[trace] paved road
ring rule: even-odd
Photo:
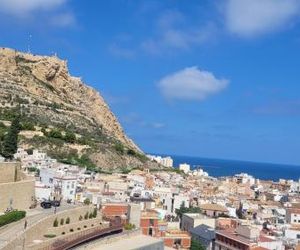
[[[15,238],[17,234],[18,234],[23,230],[24,230],[25,219],[22,220],[11,224],[10,224],[0,228],[0,249],[9,241]],[[54,208],[46,209],[40,208],[42,207],[38,207],[34,209],[27,212],[27,218],[26,216],[27,223],[27,227],[28,227],[34,224],[48,215],[53,214],[54,212]],[[62,203],[61,206],[56,209],[56,212],[59,212],[67,210],[75,207],[77,206],[65,203]]]

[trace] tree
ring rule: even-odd
[[[87,197],[84,201],[84,202],[85,205],[89,205],[90,203],[90,199],[88,198]]]
[[[53,223],[53,227],[58,227],[58,219],[56,218]]]
[[[93,217],[96,218],[97,216],[97,208],[94,208],[93,213]]]
[[[201,213],[201,209],[198,207],[189,207],[191,208],[185,207],[185,205],[183,201],[180,207],[180,208],[175,210],[176,215],[181,219],[183,214],[186,213]]]
[[[67,131],[64,138],[66,142],[73,143],[76,141],[76,136],[73,132],[69,131]]]
[[[5,158],[12,159],[14,154],[17,152],[18,142],[18,135],[20,131],[21,128],[20,123],[20,115],[17,115],[12,122],[7,134],[4,136],[4,140],[2,148],[2,153],[1,153]]]
[[[197,241],[192,239],[191,243],[191,247],[190,250],[205,250],[206,249],[201,243]]]
[[[70,224],[70,218],[68,216],[66,219],[66,224]]]
[[[48,134],[47,136],[52,138],[63,139],[62,133],[57,129],[52,129]]]

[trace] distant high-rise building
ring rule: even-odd
[[[183,171],[183,172],[187,174],[190,170],[190,165],[185,163],[179,165],[179,169]]]
[[[167,167],[173,167],[173,159],[170,157],[165,157],[161,159],[161,164]]]
[[[147,155],[148,158],[152,161],[154,161],[158,163],[163,165],[164,166],[169,167],[173,167],[173,160],[170,156],[164,157],[153,155]]]

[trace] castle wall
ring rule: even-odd
[[[22,181],[5,183],[1,183],[0,186],[0,213],[4,212],[10,205],[11,202],[11,204],[13,209],[22,210],[28,210],[31,205],[33,202],[35,196],[35,192],[34,188],[35,182],[34,180],[26,180]]]

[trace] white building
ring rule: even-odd
[[[178,209],[180,208],[182,204],[186,207],[190,207],[190,201],[189,197],[181,194],[169,194],[165,199],[165,201],[163,205],[164,209],[168,211],[166,212],[169,214],[175,215],[176,209]]]
[[[35,185],[35,196],[38,201],[48,200],[52,198],[51,196],[52,194],[52,188],[50,186],[46,186],[46,185],[40,182],[36,182]]]
[[[173,167],[173,159],[170,157],[165,157],[161,159],[161,164],[166,167]]]
[[[294,208],[289,208],[291,209],[287,209],[286,218],[287,222],[290,224],[300,225],[300,209]]]
[[[69,176],[65,175],[65,176],[58,177],[54,177],[53,184],[54,182],[54,187],[55,191],[57,190],[60,195],[61,195],[62,199],[67,200],[74,201],[75,199],[77,183],[77,178],[74,176]]]
[[[153,155],[147,155],[148,158],[152,161],[154,161],[166,167],[173,167],[173,160],[170,156],[164,157]]]
[[[52,158],[48,157],[46,153],[41,152],[37,150],[33,150],[32,154],[28,154],[27,151],[22,148],[18,148],[17,152],[14,154],[14,158],[20,160],[23,168],[28,168],[32,167],[40,169],[42,167],[49,167],[57,163],[57,160]]]
[[[290,192],[291,193],[298,193],[299,195],[300,191],[300,180],[299,178],[298,182],[294,181],[291,182],[290,187],[289,193]]]
[[[190,170],[190,165],[185,163],[179,165],[179,170],[182,170],[186,175]]]
[[[200,169],[196,169],[192,171],[194,172],[190,173],[194,176],[204,177],[208,177],[210,175],[208,173],[203,170],[204,169],[198,168]]]
[[[292,228],[286,229],[284,232],[285,237],[288,239],[296,240],[300,240],[300,228],[298,227],[294,227]]]
[[[246,173],[242,173],[240,174],[236,174],[235,176],[237,183],[243,184],[247,184],[254,185],[255,183],[255,178],[253,176],[249,175]]]
[[[36,187],[36,193],[41,194],[47,192],[40,187],[43,185],[51,189],[51,197],[55,197],[59,196],[61,198],[65,200],[69,200],[74,201],[76,193],[78,175],[75,174],[77,166],[66,166],[62,164],[52,168],[48,167],[42,167],[40,170],[40,179],[41,185]]]

